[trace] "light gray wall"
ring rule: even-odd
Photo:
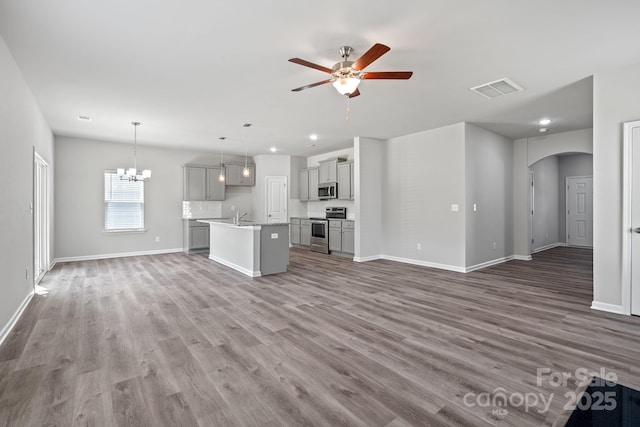
[[[513,200],[514,250],[516,257],[529,257],[529,244],[531,237],[529,233],[529,197],[528,174],[529,166],[546,157],[566,153],[593,153],[593,129],[588,129],[529,138],[518,139],[514,141],[513,171],[514,175]]]
[[[253,218],[258,221],[266,221],[267,216],[266,209],[266,176],[287,176],[287,181],[288,191],[290,191],[291,173],[291,157],[287,155],[266,154],[253,157],[256,164],[256,185],[251,190]]]
[[[383,224],[382,220],[383,212],[382,191],[385,173],[384,169],[385,141],[362,137],[354,137],[354,144],[354,190],[357,196],[354,207],[355,213],[355,260],[364,260],[378,258],[382,255],[382,236]]]
[[[145,233],[117,234],[103,233],[104,223],[104,191],[103,176],[104,170],[131,166],[133,161],[133,143],[128,144],[64,137],[55,137],[55,155],[56,169],[55,180],[56,202],[56,258],[89,257],[136,252],[172,250],[182,248],[183,163],[218,165],[220,160],[217,154],[183,150],[168,149],[138,145],[138,165],[140,169],[147,168],[152,170],[153,175],[145,185]],[[227,200],[223,204],[223,214],[230,211],[230,204],[251,206],[250,190],[236,187],[227,187]],[[244,162],[244,157],[225,156],[226,161]],[[160,236],[160,242],[155,242],[155,236]]]
[[[466,220],[466,253],[465,266],[470,267],[487,262],[507,257],[513,254],[513,225],[512,221],[513,195],[512,183],[513,179],[513,141],[497,134],[474,125],[467,123],[465,127],[465,152]],[[473,211],[475,203],[477,210]]]
[[[2,75],[0,79],[0,144],[2,148],[0,159],[0,168],[4,177],[0,184],[0,287],[1,291],[0,304],[0,335],[25,299],[33,289],[33,221],[30,209],[33,198],[33,153],[34,149],[48,162],[50,183],[53,186],[54,159],[53,154],[53,136],[3,39],[0,36],[0,68]],[[50,235],[53,246],[54,236]]]
[[[534,209],[532,237],[534,242],[533,247],[534,251],[547,246],[561,242],[559,220],[559,193],[558,156],[549,156],[531,165],[530,169],[534,174]]]
[[[383,160],[383,167],[370,171],[378,177],[381,170],[384,177],[382,185],[383,231],[383,254],[388,256],[449,267],[465,268],[465,152],[465,123],[453,125],[388,140]],[[362,186],[371,184],[378,190],[378,181],[371,182],[363,181]],[[459,204],[459,212],[451,212],[451,204]],[[422,245],[422,250],[417,249],[418,242]]]
[[[566,178],[580,176],[593,176],[593,156],[590,154],[574,154],[572,155],[566,155],[558,156],[559,196],[559,210],[558,214],[559,220],[559,237],[561,241],[566,243]]]
[[[622,274],[621,268],[622,228],[622,123],[640,119],[640,63],[631,66],[594,75],[594,138],[593,155],[594,197],[594,302],[621,306],[622,302],[621,288]]]

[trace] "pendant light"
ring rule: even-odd
[[[226,138],[227,137],[220,137],[219,140],[221,141],[220,148],[220,173],[218,178],[220,183],[225,181],[225,167],[223,157],[223,148],[222,144]]]
[[[243,126],[245,129],[244,137],[245,141],[245,165],[242,172],[244,177],[249,177],[251,173],[249,168],[248,167],[247,138],[247,128],[251,127],[251,123],[245,123]]]
[[[134,127],[134,167],[126,169],[124,168],[117,168],[117,174],[121,180],[125,180],[137,182],[138,181],[145,181],[151,177],[151,170],[147,169],[143,170],[141,174],[137,174],[137,127],[140,126],[140,122],[130,122]]]

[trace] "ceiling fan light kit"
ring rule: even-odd
[[[351,46],[343,46],[338,50],[343,60],[333,65],[332,69],[298,58],[292,58],[288,61],[301,65],[312,68],[331,74],[332,78],[322,81],[293,89],[291,90],[297,92],[328,83],[331,83],[340,94],[351,98],[360,95],[358,87],[362,79],[376,79],[407,80],[412,76],[412,71],[388,72],[364,72],[363,70],[369,65],[390,50],[389,46],[377,43],[355,61],[349,61],[348,59],[353,50]]]

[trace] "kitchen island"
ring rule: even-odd
[[[238,271],[251,277],[257,277],[270,274],[286,272],[289,261],[289,223],[260,223],[248,221],[241,221],[237,224],[230,220],[197,220],[200,222],[209,224],[210,253],[208,258]]]

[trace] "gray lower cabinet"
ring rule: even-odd
[[[190,165],[184,165],[184,187],[183,200],[188,201],[223,201],[225,198],[225,183],[219,181],[219,176],[222,170],[221,167]]]
[[[340,221],[329,221],[332,222],[336,222],[338,223],[337,227],[330,225],[329,232],[329,250],[333,252],[337,251],[338,252],[342,252],[342,230],[340,225]]]
[[[300,244],[304,246],[310,246],[311,244],[311,221],[306,219],[301,219],[300,222]]]
[[[201,223],[196,220],[184,220],[183,239],[183,251],[187,253],[206,252],[209,248],[210,234],[209,225],[205,223]]]
[[[329,247],[330,251],[352,254],[354,253],[354,222],[349,220],[329,220]]]
[[[342,252],[352,254],[354,254],[354,228],[348,229],[343,227],[342,232]]]
[[[300,218],[291,218],[290,223],[290,241],[292,245],[300,245],[301,243],[301,235]]]

